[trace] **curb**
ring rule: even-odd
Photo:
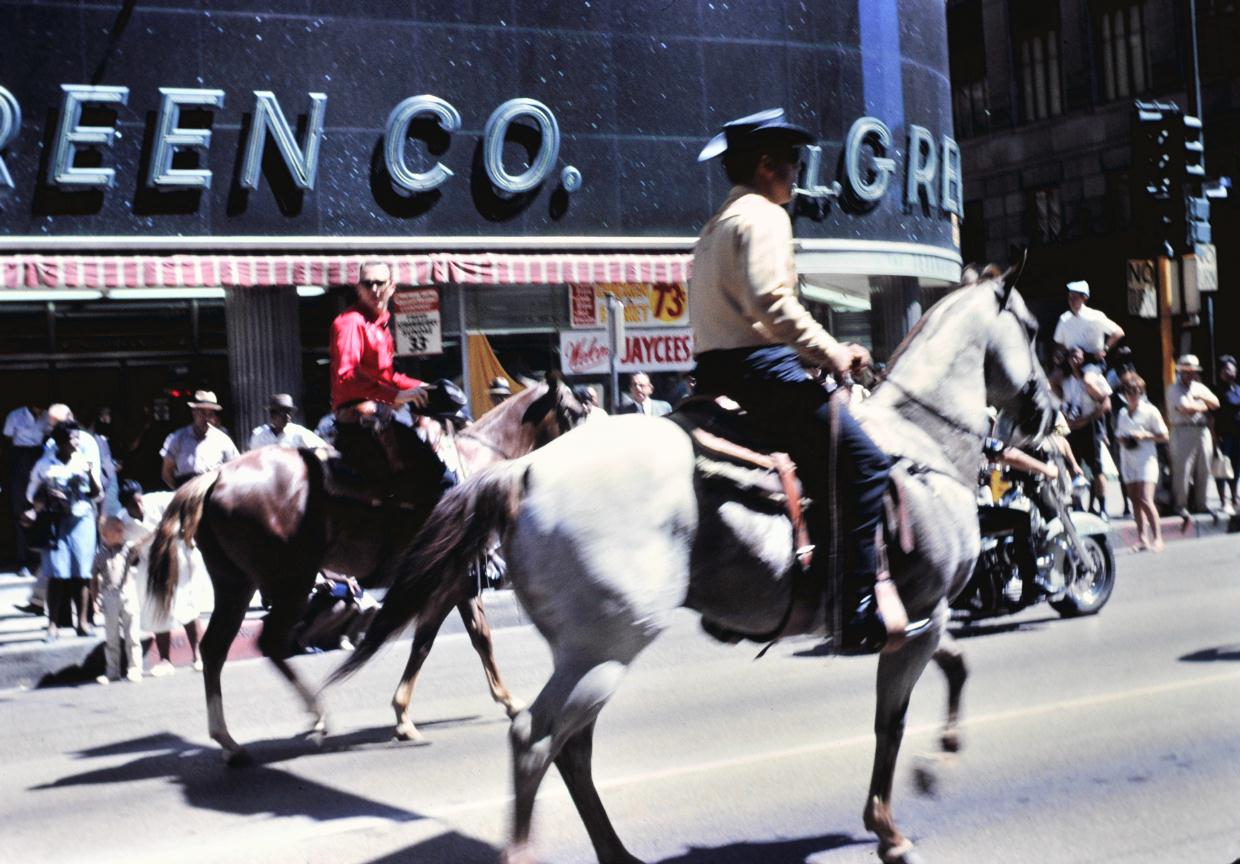
[[[105,671],[104,645],[101,637],[103,628],[95,628],[100,635],[89,637],[65,635],[52,644],[34,640],[0,646],[0,689],[48,687],[91,682]],[[488,591],[484,596],[487,618],[493,630],[525,625],[529,622],[511,590]],[[259,658],[263,655],[258,642],[263,623],[261,618],[246,618],[228,653],[228,661]],[[174,667],[190,667],[192,654],[183,629],[177,628],[171,638],[171,660]],[[158,660],[153,639],[148,634],[143,640],[145,666],[149,670]],[[466,632],[458,615],[450,615],[439,631],[440,635]],[[398,639],[404,641],[412,637],[407,629]],[[74,631],[62,629],[62,633]]]
[[[1185,531],[1182,527],[1183,519],[1177,516],[1162,516],[1160,522],[1164,542],[1168,544],[1185,540],[1197,539],[1233,533],[1240,533],[1240,515],[1229,517],[1218,514],[1193,514]],[[1137,542],[1136,523],[1129,519],[1119,520],[1112,521],[1114,545],[1117,551],[1130,547]]]

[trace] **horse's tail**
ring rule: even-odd
[[[179,578],[177,543],[192,544],[201,520],[205,501],[218,477],[217,469],[198,476],[188,481],[175,492],[153,536],[148,565],[148,597],[166,614],[171,610]]]
[[[529,465],[529,457],[499,464],[472,477],[446,493],[413,541],[395,560],[388,590],[380,610],[368,628],[365,637],[342,665],[329,676],[327,683],[333,684],[354,673],[377,652],[382,645],[418,617],[431,598],[452,580],[471,579],[470,566],[484,557],[494,535],[502,533],[516,514],[525,488],[525,478]]]

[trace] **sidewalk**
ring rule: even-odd
[[[14,607],[25,604],[34,580],[9,572],[0,572],[0,689],[41,687],[92,681],[105,671],[102,622],[96,627],[96,636],[78,637],[71,628],[61,628],[61,637],[53,643],[45,643],[46,617],[21,613]],[[522,625],[529,622],[510,590],[487,591],[484,597],[488,619],[493,629]],[[257,642],[265,612],[257,603],[257,595],[229,652],[229,661],[262,657]],[[192,657],[183,629],[177,628],[172,635],[172,662],[176,667],[189,667]],[[158,660],[150,634],[144,634],[143,644],[146,668],[150,669]],[[439,634],[465,632],[459,616],[451,613]],[[408,631],[400,638],[410,638]]]

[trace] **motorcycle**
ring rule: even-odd
[[[956,617],[968,620],[1009,615],[1044,601],[1065,618],[1098,613],[1107,602],[1114,588],[1115,566],[1108,521],[1085,510],[1075,495],[1068,504],[1057,481],[993,461],[980,472],[978,498],[982,548],[972,577],[951,605]]]

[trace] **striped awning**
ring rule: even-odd
[[[412,255],[309,256],[305,255],[187,255],[153,256],[13,255],[0,257],[0,289],[86,289],[107,290],[117,288],[246,288],[282,285],[342,285],[354,282],[361,263],[375,259],[391,263],[398,285],[465,284],[543,284],[621,282],[684,282],[689,278],[692,256],[687,254],[645,255],[605,254],[471,254],[435,253]]]

